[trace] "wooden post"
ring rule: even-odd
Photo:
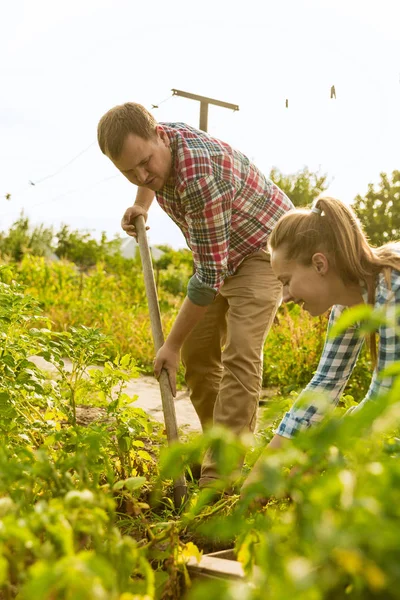
[[[199,128],[204,131],[207,132],[208,122],[208,103],[202,101],[201,103],[200,101],[200,119]]]
[[[172,89],[173,95],[179,96],[198,101],[200,102],[200,121],[199,128],[202,130],[207,132],[208,124],[208,105],[211,104],[230,109],[234,111],[238,111],[240,106],[233,104],[224,102],[206,97],[193,94],[186,92],[180,90]]]

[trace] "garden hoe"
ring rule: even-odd
[[[142,265],[151,324],[154,345],[156,352],[160,349],[164,342],[159,305],[158,300],[151,257],[147,239],[144,217],[139,215],[135,220],[135,225]],[[159,378],[159,383],[161,394],[165,426],[168,442],[169,444],[179,440],[178,430],[173,396],[170,385],[167,371],[163,369]],[[174,481],[174,504],[177,509],[181,507],[186,498],[187,490],[185,477],[183,474]]]

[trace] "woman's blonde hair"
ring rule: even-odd
[[[353,210],[337,199],[326,197],[322,197],[316,201],[312,209],[296,209],[285,214],[277,223],[269,239],[270,250],[275,250],[279,247],[284,247],[286,260],[297,260],[305,265],[311,264],[313,255],[318,252],[324,253],[332,266],[344,282],[353,283],[365,282],[368,292],[368,302],[373,305],[375,300],[376,275],[383,270],[386,280],[390,287],[390,269],[400,270],[400,254],[396,253],[392,244],[387,244],[378,248],[371,247]],[[371,352],[374,363],[376,362],[376,336],[372,335],[370,340]]]

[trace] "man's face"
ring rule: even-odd
[[[322,254],[318,253],[313,256],[311,264],[308,267],[295,260],[287,260],[285,247],[284,246],[272,251],[271,256],[271,263],[272,269],[275,275],[283,284],[283,301],[286,302],[292,301],[298,304],[313,316],[321,315],[329,309],[335,302],[335,296],[337,284],[336,278],[330,275],[327,258]]]
[[[157,191],[163,188],[167,182],[171,174],[172,168],[172,158],[169,139],[162,127],[158,126],[153,138],[147,140],[134,134],[129,134],[125,140],[121,154],[118,159],[112,161],[115,165],[128,180],[135,185]]]

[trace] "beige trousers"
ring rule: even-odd
[[[204,316],[187,338],[182,349],[182,360],[185,367],[186,381],[190,391],[191,400],[199,417],[203,430],[214,424],[223,425],[238,435],[244,432],[253,432],[256,424],[257,411],[262,378],[262,352],[265,339],[281,300],[282,286],[272,273],[268,252],[261,250],[245,259],[233,276],[227,278],[213,302],[208,308]],[[218,478],[218,473],[211,455],[207,452],[202,465],[200,487],[207,486]]]

